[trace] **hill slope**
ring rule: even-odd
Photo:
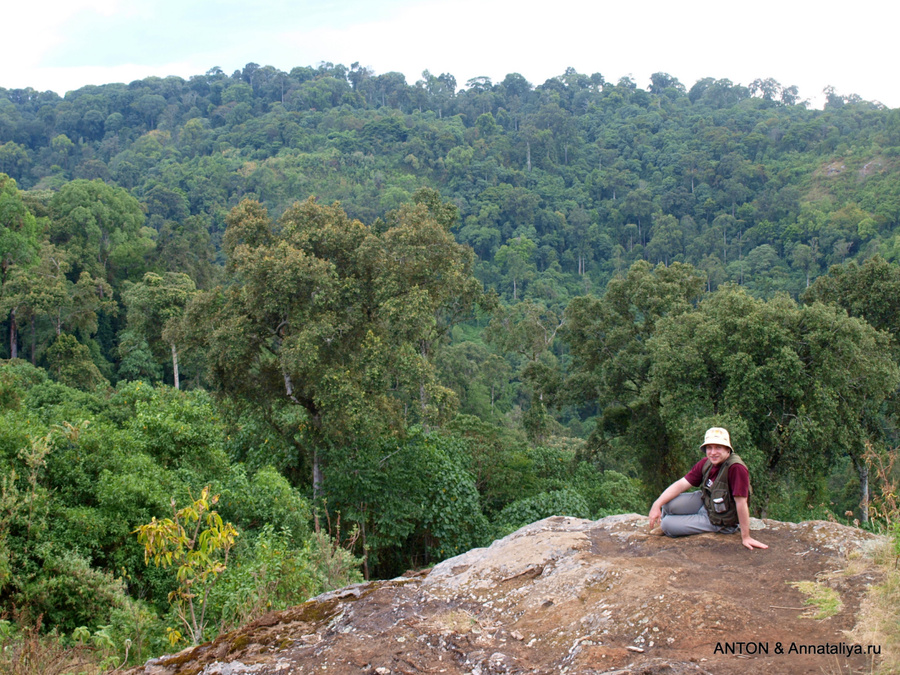
[[[758,520],[759,538],[771,546],[766,552],[743,550],[737,535],[705,535],[677,540],[646,535],[646,518],[634,514],[591,521],[555,516],[530,525],[483,549],[475,549],[415,576],[353,586],[318,597],[297,608],[267,615],[257,622],[206,645],[152,661],[132,674],[161,675],[256,673],[531,673],[821,673],[823,668],[862,668],[870,661],[866,654],[846,656],[853,643],[843,632],[853,629],[866,588],[878,575],[857,552],[875,547],[879,538],[858,530],[819,520],[797,524]],[[811,617],[802,594],[791,583],[816,580],[836,592],[842,604],[836,614],[823,620]],[[791,644],[799,648],[826,653],[792,653]]]

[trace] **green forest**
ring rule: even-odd
[[[55,634],[68,655],[108,668],[182,648],[340,585],[421,569],[552,514],[590,518],[647,510],[656,494],[697,462],[704,429],[724,425],[753,477],[752,515],[794,521],[822,518],[879,530],[894,522],[900,362],[900,112],[828,89],[824,110],[810,109],[792,86],[761,78],[746,86],[706,77],[688,87],[667,73],[652,74],[649,87],[570,70],[537,86],[514,72],[499,82],[423,73],[420,80],[328,63],[284,71],[251,63],[240,70],[85,87],[65,94],[0,88],[0,575],[0,636]]]

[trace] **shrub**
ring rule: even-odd
[[[272,467],[264,467],[249,479],[243,466],[232,467],[229,476],[220,489],[219,509],[224,518],[233,522],[243,529],[257,530],[267,524],[278,524],[279,529],[287,531],[295,541],[303,541],[310,535],[309,523],[312,517],[310,505],[288,481]]]
[[[126,598],[124,582],[109,573],[92,567],[84,557],[73,551],[63,550],[49,544],[41,547],[36,554],[42,561],[41,569],[21,585],[15,596],[18,605],[26,610],[30,620],[36,622],[40,616],[44,623],[68,632],[79,626],[96,627],[106,623],[113,609],[124,604]]]
[[[156,566],[170,567],[174,565],[177,569],[178,588],[169,595],[169,600],[180,623],[188,633],[191,643],[195,645],[203,640],[208,619],[207,615],[209,594],[219,577],[227,568],[229,554],[239,533],[231,523],[224,523],[218,513],[209,509],[218,502],[218,495],[210,496],[207,486],[193,503],[177,511],[172,501],[173,517],[160,520],[153,518],[151,522],[134,530],[145,549],[145,563],[153,561]],[[176,629],[169,629],[170,642],[173,646],[181,640],[181,633]]]
[[[81,675],[99,675],[108,669],[104,666],[105,657],[92,645],[69,645],[56,634],[43,635],[39,625],[13,631],[8,621],[0,621],[0,673],[7,675],[68,675],[75,672]]]
[[[427,565],[465,551],[484,542],[487,528],[473,476],[467,471],[468,458],[465,446],[459,439],[427,433],[420,429],[412,431],[408,437],[355,448],[331,459],[325,484],[329,509],[342,515],[345,521],[356,527],[368,559],[365,564],[379,565],[379,572],[385,576],[400,573],[411,567]]]
[[[253,620],[268,611],[279,610],[301,603],[317,594],[363,580],[359,570],[360,560],[323,533],[315,533],[304,540],[296,540],[288,530],[275,531],[273,525],[267,525],[252,544],[252,549],[237,557],[214,591],[211,600],[211,612],[218,618],[220,631],[227,631]]]
[[[570,485],[584,497],[594,518],[599,518],[607,515],[632,512],[643,513],[649,508],[641,483],[613,470],[599,471],[592,465],[586,462],[582,462],[577,465],[574,476],[569,481]]]
[[[591,517],[590,509],[584,497],[578,492],[569,488],[546,492],[519,500],[505,507],[498,516],[496,523],[498,530],[498,535],[502,536],[526,525],[551,516],[568,516],[587,519]]]

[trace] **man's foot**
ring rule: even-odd
[[[653,536],[663,536],[665,533],[661,526],[658,526],[650,530],[649,534]]]

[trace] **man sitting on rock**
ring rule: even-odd
[[[740,529],[743,546],[751,550],[755,548],[766,549],[767,545],[758,541],[750,536],[750,520],[748,499],[751,492],[748,468],[733,451],[728,430],[720,427],[714,427],[707,430],[701,449],[706,452],[706,458],[698,461],[686,475],[668,487],[652,505],[649,515],[651,529],[660,524],[661,533],[674,537],[709,532],[732,533]],[[700,490],[681,494],[692,487],[700,487]]]

